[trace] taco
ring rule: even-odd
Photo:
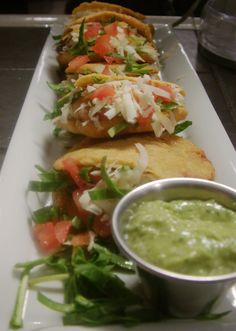
[[[75,20],[64,32],[57,46],[58,56],[58,60],[61,66],[67,66],[70,61],[77,55],[88,55],[90,62],[98,62],[105,61],[109,63],[123,63],[127,56],[132,56],[136,62],[141,63],[145,62],[149,63],[153,63],[157,61],[157,52],[152,41],[152,31],[149,26],[133,17],[126,15],[108,11],[106,11]]]
[[[91,2],[84,2],[80,4],[80,5],[73,9],[71,19],[72,21],[80,17],[86,16],[89,15],[103,11],[110,11],[122,14],[128,15],[134,17],[139,20],[143,21],[145,19],[145,15],[142,14],[125,7],[115,4],[108,3],[106,2],[93,1]]]
[[[85,139],[79,147],[60,158],[54,163],[54,170],[48,175],[44,172],[42,178],[46,178],[44,184],[35,182],[31,183],[31,189],[46,187],[53,192],[53,207],[47,206],[45,210],[39,211],[38,215],[48,217],[43,226],[39,225],[40,237],[36,235],[42,247],[46,242],[41,242],[43,230],[47,232],[50,224],[51,230],[57,232],[63,229],[63,241],[57,243],[59,246],[65,242],[74,246],[83,245],[89,245],[95,236],[105,238],[110,237],[110,220],[114,207],[122,196],[143,183],[164,178],[177,177],[194,177],[212,180],[214,176],[214,168],[203,151],[188,140],[175,136],[168,136],[158,139],[150,135],[138,135],[125,139],[95,143],[89,139]],[[58,219],[60,221],[58,231]],[[51,221],[56,218],[56,222]]]
[[[184,92],[182,88],[175,84],[158,80],[152,80],[149,76],[139,77],[139,78],[123,76],[109,76],[100,74],[90,74],[92,75],[81,76],[75,83],[76,88],[71,92],[59,100],[58,103],[61,107],[57,117],[53,120],[56,126],[70,132],[96,138],[109,137],[133,133],[154,131],[155,135],[159,137],[166,132],[170,134],[176,133],[176,127],[178,122],[184,120],[187,115],[186,109],[184,105]]]
[[[106,62],[94,63],[86,63],[89,61],[89,57],[86,55],[82,55],[76,57],[69,62],[68,66],[65,71],[66,75],[74,79],[78,79],[80,75],[86,75],[96,73],[96,74],[115,75],[139,76],[148,75],[154,78],[160,78],[159,73],[160,75],[159,66],[152,64],[144,63],[140,64],[135,62],[132,57],[127,57],[126,63],[120,64],[116,64],[112,63],[110,64]]]

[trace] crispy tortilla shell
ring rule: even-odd
[[[79,17],[82,17],[91,13],[94,13],[104,11],[110,11],[114,12],[128,15],[134,17],[139,20],[143,21],[145,19],[145,15],[142,14],[125,7],[115,4],[108,3],[106,2],[93,1],[91,2],[84,2],[80,4],[80,5],[73,9],[72,14],[72,20],[73,20]]]
[[[148,156],[148,165],[143,175],[148,181],[166,178],[177,177],[192,177],[213,180],[215,175],[215,171],[213,165],[207,158],[203,150],[188,140],[177,136],[171,136],[167,135],[161,138],[157,138],[150,134],[142,134],[123,139],[117,139],[110,141],[95,142],[90,139],[84,141],[80,149],[75,150],[66,154],[54,163],[54,168],[63,172],[63,159],[72,158],[78,166],[90,166],[99,167],[104,156],[107,157],[106,161],[107,167],[111,166],[115,167],[123,165],[127,165],[133,168],[136,166],[139,158],[139,153],[134,144],[138,143],[142,144],[146,149]]]

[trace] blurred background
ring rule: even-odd
[[[194,11],[193,9],[192,15],[196,16],[200,16],[202,8],[207,1],[208,0],[147,0],[149,1],[141,0],[108,0],[105,2],[110,2],[119,4],[141,12],[147,15],[181,16],[192,6],[194,6]],[[78,6],[83,1],[75,0],[29,0],[7,1],[5,0],[0,2],[0,14],[60,14],[70,14],[74,7]]]

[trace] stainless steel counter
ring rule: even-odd
[[[46,16],[0,15],[0,40],[1,44],[0,61],[0,158],[0,167],[1,167],[5,154],[26,94],[43,45],[52,26],[56,24],[63,24],[66,16]],[[208,60],[199,52],[197,34],[193,27],[197,28],[200,21],[196,18],[194,22],[190,19],[177,27],[175,31],[189,57],[190,61],[197,72],[234,146],[236,149],[236,95],[235,91],[236,83],[236,72],[214,63]],[[178,18],[174,17],[153,17],[149,16],[149,22],[156,23],[172,23]],[[225,147],[219,145],[219,149]]]

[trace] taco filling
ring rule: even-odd
[[[130,127],[139,128],[143,131],[154,131],[156,137],[160,137],[166,131],[170,134],[175,133],[175,129],[178,121],[182,120],[186,117],[187,113],[184,107],[184,101],[183,92],[180,87],[174,84],[170,84],[156,80],[150,80],[149,76],[134,78],[121,77],[120,79],[115,77],[110,78],[104,75],[90,75],[91,79],[86,86],[79,88],[80,83],[82,79],[77,80],[78,91],[76,88],[76,94],[79,90],[79,97],[73,99],[73,91],[70,98],[67,95],[68,102],[63,104],[60,115],[54,120],[57,126],[70,130],[75,133],[79,133],[81,128],[90,128],[92,124],[95,130],[101,133],[105,130],[104,136],[108,136],[112,137]],[[69,126],[73,122],[73,129]],[[88,131],[86,135],[91,136]],[[98,80],[98,84],[93,82]]]
[[[86,21],[84,20],[79,24],[72,24],[69,29],[62,37],[58,47],[59,52],[67,54],[67,62],[68,62],[77,55],[87,55],[90,61],[94,62],[103,60],[108,63],[124,63],[127,57],[131,56],[139,63],[153,63],[157,61],[158,54],[151,42],[134,27],[123,21],[118,21],[114,17],[109,21],[84,22]],[[59,61],[63,61],[59,54]]]

